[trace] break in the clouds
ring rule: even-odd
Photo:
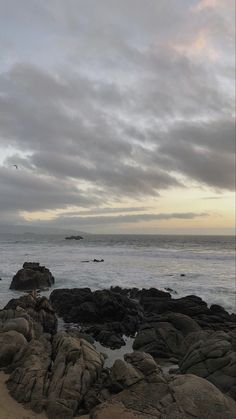
[[[2,153],[0,172],[0,211],[3,219],[18,220],[25,213],[54,211],[54,215],[70,211],[87,216],[86,223],[122,222],[135,222],[173,218],[190,219],[204,215],[206,211],[179,212],[179,216],[170,208],[164,213],[149,214],[146,203],[151,197],[157,204],[165,192],[173,193],[176,188],[184,193],[188,188],[203,189],[220,192],[234,189],[234,144],[235,130],[234,119],[234,0],[128,0],[124,1],[108,0],[50,0],[46,2],[26,0],[0,0],[0,43],[1,57],[0,80],[0,149]],[[115,212],[116,207],[128,215],[90,218],[95,215]],[[130,215],[133,205],[137,212],[144,211],[143,215]]]

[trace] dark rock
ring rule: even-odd
[[[59,316],[63,318],[65,322],[78,322],[81,320],[80,317],[81,312],[80,307],[83,303],[88,302],[92,302],[94,305],[95,314],[95,318],[97,318],[96,310],[94,302],[93,294],[90,288],[77,288],[75,289],[58,289],[53,291],[50,295],[50,301],[55,310]],[[82,321],[86,314],[81,313]],[[96,320],[93,317],[92,321]]]
[[[170,368],[168,373],[171,375],[174,375],[181,374],[180,370],[177,366],[176,368]]]
[[[51,286],[54,282],[54,278],[51,273],[46,267],[42,266],[35,262],[25,262],[22,269],[18,271],[11,281],[10,289],[23,290],[28,290],[43,289]]]
[[[36,262],[24,262],[23,267],[23,269],[28,269],[37,270],[35,271],[41,270],[39,269],[44,267],[40,267],[40,263]]]
[[[236,326],[235,318],[222,308],[222,307],[214,305],[211,309],[207,307],[207,303],[203,301],[199,296],[191,295],[179,299],[167,298],[160,297],[155,293],[150,293],[148,294],[142,290],[140,299],[139,300],[146,313],[152,313],[160,314],[170,312],[185,314],[193,319],[204,329],[221,330],[225,330],[225,331],[234,329]]]
[[[96,340],[97,340],[103,345],[106,347],[109,347],[113,349],[119,348],[124,345],[125,345],[125,342],[122,336],[117,335],[109,331],[105,330],[103,330],[96,336]]]
[[[137,301],[132,300],[126,296],[109,290],[101,290],[93,292],[87,288],[82,289],[62,289],[54,290],[50,296],[50,300],[57,313],[67,322],[71,322],[83,324],[85,325],[90,323],[98,325],[103,325],[106,323],[114,326],[109,329],[111,332],[114,327],[119,333],[131,335],[135,333],[143,316],[143,310]]]
[[[13,359],[16,353],[20,351],[21,347],[25,345],[26,341],[25,337],[20,333],[16,331],[10,330],[12,331],[8,331],[1,333],[0,334],[0,368],[4,368],[12,364]]]
[[[169,287],[167,287],[163,289],[167,290],[166,291],[172,294],[173,294],[177,295],[177,291],[176,291]]]
[[[96,341],[100,342],[103,346],[108,347],[112,349],[116,349],[121,348],[121,346],[125,345],[125,342],[122,336],[123,335],[121,325],[118,323],[106,323],[102,325],[97,325],[86,328],[82,328],[82,331],[88,334],[93,336]]]
[[[116,334],[117,339],[111,338],[121,345],[123,335],[133,336],[138,332],[134,348],[148,352],[155,356],[168,357],[174,355],[180,358],[184,350],[182,343],[186,335],[201,328],[205,330],[233,330],[236,326],[233,315],[226,312],[222,307],[213,305],[210,309],[201,298],[193,295],[177,299],[172,298],[170,293],[158,290],[154,288],[138,290],[137,288],[129,289],[123,289],[117,286],[107,290],[101,290],[93,292],[88,288],[78,289],[59,289],[52,292],[50,299],[58,314],[67,322],[78,323],[83,326],[91,324],[97,327],[85,331],[93,335],[96,340],[102,329],[107,332],[100,335],[102,344],[109,345],[110,338]],[[170,318],[170,313],[176,313],[174,317]],[[196,329],[192,329],[194,323]],[[177,326],[177,317],[179,322]]]
[[[83,238],[83,237],[78,235],[76,236],[72,235],[72,236],[65,237],[66,240],[82,240]]]

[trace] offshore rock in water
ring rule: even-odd
[[[54,282],[54,278],[52,274],[49,269],[43,266],[36,262],[25,262],[22,269],[19,270],[13,278],[9,289],[22,290],[27,290],[44,289],[50,287]]]
[[[72,235],[72,236],[65,237],[65,240],[82,240],[83,238],[83,237],[78,235],[76,236]]]

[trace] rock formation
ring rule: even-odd
[[[188,347],[188,351],[180,362],[180,369],[182,373],[190,373],[207,379],[224,392],[236,400],[236,328],[235,330],[227,333],[222,331],[220,332],[208,332],[194,333],[187,337],[186,342],[186,347]]]
[[[192,296],[175,300],[169,294],[156,290],[122,290],[118,288],[93,292],[89,288],[73,290],[54,290],[49,303],[46,297],[38,297],[36,292],[11,300],[0,313],[0,369],[10,374],[7,384],[10,393],[18,402],[22,403],[36,412],[46,411],[48,419],[71,419],[77,415],[85,419],[155,419],[234,419],[236,410],[235,395],[236,384],[235,317],[230,315],[218,306],[209,309],[202,300]],[[123,334],[133,334],[137,332],[134,342],[134,352],[125,355],[123,359],[117,359],[110,368],[104,367],[105,356],[97,351],[90,336],[78,330],[57,331],[57,319],[54,310],[58,311],[67,321],[75,320],[100,341],[111,347],[116,347],[122,344]],[[174,359],[180,364],[177,373],[164,373],[156,358],[165,358]],[[172,308],[177,307],[176,313]]]
[[[19,270],[13,278],[9,289],[22,290],[29,290],[44,289],[50,287],[54,282],[54,278],[51,273],[46,267],[42,266],[38,263],[34,262],[25,262],[22,269]]]
[[[199,419],[233,419],[235,416],[236,403],[231,399],[223,395],[214,385],[203,379],[193,375],[182,375],[176,376],[164,375],[151,356],[143,353],[135,352],[125,357],[126,361],[116,362],[112,368],[111,375],[113,380],[116,380],[120,386],[120,391],[115,395],[108,397],[108,399],[90,411],[90,414],[82,416],[83,419],[134,419],[138,418],[143,419],[190,419],[194,418]]]

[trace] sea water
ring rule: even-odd
[[[38,262],[50,269],[55,278],[55,285],[44,294],[49,295],[52,289],[60,288],[89,287],[93,290],[107,288],[113,286],[146,288],[155,287],[159,289],[171,288],[178,294],[173,294],[174,298],[192,294],[200,296],[209,304],[216,303],[221,305],[231,312],[235,310],[235,241],[233,236],[187,236],[147,235],[85,235],[83,240],[65,240],[65,235],[13,234],[1,234],[0,239],[0,309],[11,299],[18,297],[23,293],[9,290],[12,277],[22,266],[25,261],[33,261]],[[101,264],[92,261],[96,259],[105,259]]]

